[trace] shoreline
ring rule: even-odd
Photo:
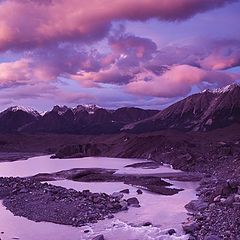
[[[67,189],[63,187],[53,185],[46,183],[42,183],[38,181],[27,178],[15,178],[0,178],[0,199],[3,200],[3,205],[16,216],[20,216],[36,222],[49,222],[67,225],[75,226],[77,227],[86,225],[88,223],[95,223],[106,218],[113,218],[114,214],[121,211],[127,211],[129,207],[139,207],[138,199],[123,199],[124,195],[120,193],[118,194],[109,195],[105,193],[93,193],[88,190],[83,190],[82,192],[71,189]]]
[[[61,200],[62,193],[58,194],[55,186],[51,189],[52,184],[43,185],[45,189],[42,191],[42,185],[39,181],[47,180],[54,175],[60,176],[62,174],[63,179],[74,180],[70,178],[75,178],[75,181],[82,181],[81,174],[86,177],[86,171],[90,171],[90,178],[83,180],[87,182],[94,182],[98,178],[105,178],[105,173],[114,171],[113,170],[99,169],[76,169],[70,174],[71,170],[67,171],[63,171],[51,174],[47,174],[47,179],[45,174],[26,178],[0,178],[0,198],[3,198],[3,205],[7,207],[7,209],[14,213],[14,215],[26,217],[26,218],[37,222],[40,221],[47,221],[51,218],[50,222],[75,226],[82,226],[82,222],[78,219],[76,223],[73,215],[72,215],[67,222],[62,222],[63,216],[55,218],[57,216],[50,216],[42,215],[47,204],[51,206],[47,208],[48,212],[57,210],[51,207],[59,200]],[[139,180],[144,176],[140,175],[130,175],[118,174],[113,177],[118,179],[108,179],[108,181],[119,181],[123,182],[123,179],[133,186],[137,186],[136,190],[141,188],[141,184],[143,185],[143,182],[149,181],[150,186],[162,185],[157,192],[159,194],[170,195],[178,193],[181,189],[178,190],[174,188],[167,188],[172,184],[169,184],[160,178],[164,176],[174,180],[183,178],[186,181],[186,173],[170,173],[169,175],[165,174],[145,174],[143,179],[140,185]],[[128,207],[138,207],[137,198],[134,203],[130,204],[121,198],[119,203],[123,204],[123,209],[119,209],[115,212],[122,211],[126,211]],[[100,215],[98,220],[103,220],[104,218],[112,218],[115,210],[106,215]],[[3,189],[3,186],[7,186],[3,179],[10,182],[10,190]],[[63,191],[65,195],[69,190],[59,187],[60,191]],[[22,181],[26,182],[26,186],[22,186]],[[156,192],[156,189],[150,189],[150,192]],[[43,209],[39,203],[39,199],[43,204]],[[71,194],[72,194],[70,189],[70,199],[72,198]],[[65,209],[61,205],[60,210]],[[45,200],[44,194],[48,195]],[[6,196],[2,196],[5,191]],[[93,193],[89,192],[87,193],[91,195]],[[73,196],[77,192],[73,192]],[[88,222],[86,220],[83,225]],[[102,173],[99,175],[95,173]],[[147,190],[149,189],[142,188],[142,189]],[[96,218],[92,221],[95,222]],[[69,207],[69,201],[68,203],[68,209]]]
[[[227,129],[220,129],[212,132],[202,133],[192,133],[184,134],[173,131],[165,131],[157,133],[141,134],[137,136],[130,134],[123,134],[108,136],[86,136],[86,139],[81,136],[66,136],[67,139],[57,141],[64,136],[47,136],[46,142],[39,144],[40,147],[35,148],[34,145],[26,147],[26,149],[34,150],[48,154],[53,154],[67,145],[75,147],[77,142],[81,145],[85,145],[88,141],[101,150],[100,156],[105,157],[132,158],[139,158],[154,161],[158,164],[164,163],[173,165],[174,169],[179,169],[188,173],[192,171],[192,178],[196,174],[204,175],[197,193],[199,202],[194,203],[201,207],[195,213],[189,212],[192,215],[188,225],[184,229],[192,235],[192,240],[207,240],[214,239],[219,240],[224,239],[229,240],[236,240],[240,231],[236,227],[240,225],[237,221],[240,213],[238,208],[239,204],[238,200],[240,192],[240,181],[240,163],[239,159],[240,153],[240,143],[239,139],[238,128],[231,127]],[[237,188],[229,188],[228,181],[236,180]],[[225,219],[229,219],[229,221],[221,221],[222,217],[217,214],[221,212]],[[5,149],[12,150],[14,145],[12,142],[11,146],[4,146]],[[226,193],[219,192],[219,188],[224,188],[228,189]],[[68,148],[68,151],[64,154],[68,155],[72,148]],[[36,136],[30,136],[34,143]],[[21,138],[28,142],[26,137],[18,136]],[[51,144],[57,142],[58,146]],[[230,210],[234,208],[234,213]],[[229,136],[226,131],[231,133]],[[45,147],[49,144],[49,148]],[[40,136],[41,140],[44,137]]]

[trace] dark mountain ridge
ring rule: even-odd
[[[161,111],[155,110],[145,110],[140,108],[128,107],[124,107],[114,110],[105,109],[94,105],[79,105],[73,109],[66,106],[54,106],[52,110],[41,115],[33,109],[15,106],[11,107],[0,113],[0,133],[12,133],[16,132],[29,133],[51,133],[88,134],[110,134],[122,132],[140,133],[164,130],[165,129],[173,129],[183,131],[207,131],[232,125],[234,123],[240,123],[240,85],[234,84],[219,89],[211,90],[204,90],[203,92],[191,95],[182,100],[175,103]]]
[[[15,106],[7,109],[0,114],[0,132],[5,133],[19,132],[28,133],[60,133],[83,134],[98,134],[115,133],[120,132],[120,129],[126,124],[144,119],[152,116],[159,112],[158,110],[147,110],[131,107],[125,107],[114,110],[110,110],[99,107],[95,105],[79,105],[73,109],[66,106],[54,106],[52,110],[41,115],[33,109]]]
[[[206,90],[200,93],[194,94],[168,107],[154,116],[125,126],[122,130],[136,133],[145,132],[157,131],[165,129],[174,129],[184,131],[207,131],[228,126],[234,123],[240,123],[240,86],[236,84],[233,84],[220,89],[210,90]]]

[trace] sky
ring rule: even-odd
[[[79,104],[95,104],[108,108],[116,108],[124,106],[131,106],[155,109],[161,109],[189,95],[203,90],[222,87],[240,81],[240,0],[66,0],[0,0],[0,110],[13,105],[20,105],[32,107],[40,111],[49,110],[55,105],[75,106]]]

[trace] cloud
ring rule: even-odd
[[[179,65],[171,67],[168,71],[163,74],[159,76],[151,72],[146,71],[137,75],[135,81],[130,82],[126,87],[126,90],[131,93],[139,95],[148,96],[162,97],[169,98],[180,96],[184,96],[190,93],[193,86],[201,85],[205,83],[210,84],[221,87],[231,83],[236,79],[239,79],[239,75],[232,74],[223,72],[211,71],[204,70],[199,68],[187,65]]]
[[[240,66],[240,41],[238,40],[222,40],[220,41],[216,41],[211,43],[210,46],[211,51],[210,54],[201,60],[199,62],[201,66],[202,67],[206,69],[220,70],[227,69],[233,67]]]
[[[45,82],[51,80],[55,80],[57,76],[53,74],[51,70],[51,66],[42,66],[36,63],[34,59],[29,58],[25,58],[23,57],[16,61],[0,63],[0,87],[3,88],[7,88],[16,86],[21,85],[26,85],[30,84],[31,85],[38,84],[38,82]]]
[[[143,21],[154,18],[166,21],[176,21],[184,20],[193,16],[196,14],[229,4],[238,0],[196,0],[192,1],[186,0],[175,0],[171,1],[167,0],[145,0],[141,1],[137,0],[101,0],[47,0],[43,1],[37,0],[6,0],[0,2],[0,50],[17,49],[26,49],[50,45],[57,42],[74,41],[81,41],[86,43],[90,43],[103,38],[108,34],[112,21],[125,20]]]
[[[20,105],[18,104],[25,105],[34,107],[41,105],[40,109],[45,109],[49,110],[53,105],[60,104],[74,104],[74,105],[82,103],[89,102],[93,101],[94,96],[86,93],[78,92],[71,90],[62,89],[58,86],[47,82],[38,83],[33,85],[27,85],[23,86],[19,85],[12,88],[7,88],[1,93],[0,98],[0,104],[7,105]]]
[[[73,103],[85,100],[89,102],[92,98],[92,94],[85,94],[81,92],[67,91],[59,90],[58,86],[62,78],[68,79],[69,83],[78,82],[82,87],[91,89],[94,94],[98,91],[105,93],[104,89],[107,88],[119,87],[119,91],[134,95],[136,97],[150,97],[162,99],[175,99],[179,97],[185,96],[190,93],[193,87],[205,88],[220,87],[231,83],[237,79],[239,79],[239,75],[228,73],[221,70],[239,65],[239,58],[240,54],[239,49],[240,44],[239,40],[230,39],[226,40],[196,42],[195,44],[183,46],[175,45],[171,45],[159,49],[156,44],[151,39],[135,36],[124,31],[124,29],[122,29],[108,36],[108,42],[110,51],[106,53],[102,53],[95,49],[88,49],[83,47],[77,43],[72,44],[64,43],[44,47],[25,52],[21,58],[12,62],[0,63],[0,88],[4,88],[5,92],[2,96],[15,100],[24,98],[29,99],[47,99],[50,101]],[[11,93],[7,89],[11,90],[14,86],[15,90]]]
[[[189,65],[202,68],[208,70],[223,70],[240,65],[240,41],[236,39],[224,39],[220,40],[210,39],[206,40],[202,39],[197,39],[191,44],[182,46],[180,45],[171,45],[161,48],[156,51],[155,55],[152,59],[147,62],[146,68],[156,73],[156,75],[159,70],[159,66],[186,65]],[[160,74],[163,72],[160,70]]]
[[[25,58],[12,62],[0,63],[0,84],[1,88],[6,87],[10,87],[15,85],[24,84],[31,79],[32,73],[31,75],[30,64],[30,60],[28,59],[23,59]]]
[[[98,72],[84,72],[80,73],[77,75],[72,75],[71,78],[80,82],[83,86],[90,87],[100,87],[99,83],[113,84],[118,85],[122,85],[127,83],[134,77],[132,76],[127,74],[127,72],[121,72],[121,70],[115,65],[113,65],[109,67],[109,68],[101,70]]]
[[[152,54],[156,52],[157,48],[157,47],[156,43],[151,40],[152,39],[140,37],[125,33],[125,31],[123,31],[119,33],[119,32],[115,35],[111,36],[108,38],[109,42],[110,47],[111,45],[112,51],[116,54],[125,55],[126,57],[129,55],[134,57],[140,60],[144,59],[148,59],[152,57]]]

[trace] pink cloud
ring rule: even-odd
[[[56,42],[82,40],[80,41],[91,42],[103,38],[109,30],[112,22],[116,20],[137,20],[144,21],[152,18],[156,18],[167,21],[183,20],[201,12],[216,8],[233,2],[236,0],[197,0],[193,1],[185,0],[175,0],[174,2],[167,0],[146,0],[142,1],[136,0],[100,0],[59,0],[37,1],[35,0],[29,1],[10,0],[0,1],[0,50],[8,50],[6,49],[37,47]],[[137,51],[141,56],[141,50]]]
[[[36,65],[35,61],[33,59],[29,58],[21,58],[21,59],[11,62],[0,63],[0,86],[3,87],[9,87],[17,85],[26,84],[34,84],[38,82],[45,82],[49,80],[55,80],[56,77],[51,70],[51,66],[46,66],[44,67],[40,65]]]
[[[132,55],[136,58],[141,59],[146,59],[151,58],[153,53],[156,52],[157,48],[157,44],[150,39],[141,37],[134,36],[123,32],[119,35],[109,37],[109,44],[111,47],[113,52],[120,54]]]
[[[230,83],[239,78],[239,75],[232,74],[223,72],[212,71],[208,71],[195,67],[187,65],[178,65],[171,68],[162,75],[158,76],[151,72],[147,71],[141,73],[136,76],[135,81],[130,82],[126,87],[126,90],[131,93],[139,95],[147,96],[164,97],[169,98],[179,96],[184,96],[191,92],[193,86],[204,83],[216,84],[219,86],[223,86]]]
[[[55,85],[47,82],[42,83],[38,83],[34,85],[23,85],[25,86],[20,85],[13,87],[15,88],[10,88],[4,89],[0,96],[0,104],[9,105],[17,105],[21,104],[26,105],[31,105],[32,107],[36,107],[35,104],[39,104],[43,103],[43,106],[50,101],[50,106],[57,104],[78,104],[84,102],[88,102],[93,101],[94,97],[93,95],[85,93],[71,91],[67,90],[63,90]]]
[[[94,87],[99,86],[98,83],[104,83],[111,84],[122,85],[128,83],[129,81],[133,76],[130,75],[126,72],[121,71],[116,65],[111,65],[110,67],[106,69],[102,69],[98,72],[84,72],[80,73],[77,75],[72,75],[71,77],[72,79],[80,81],[80,82],[83,86],[90,87]],[[86,82],[90,82],[88,86]]]
[[[240,65],[240,41],[238,40],[223,40],[221,41],[213,42],[210,47],[211,51],[210,54],[201,60],[199,62],[201,66],[202,67],[208,69],[220,70],[238,66]]]
[[[30,68],[30,62],[32,62],[28,59],[23,59],[25,58],[12,62],[0,63],[0,85],[1,87],[10,86],[17,84],[24,84],[27,82],[31,80],[31,76],[32,76]]]

